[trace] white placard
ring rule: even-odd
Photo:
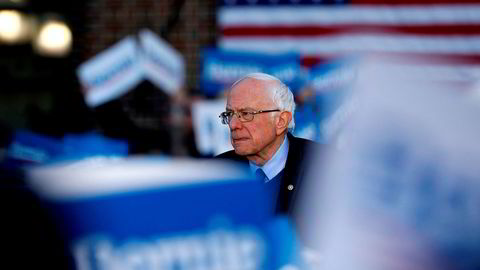
[[[94,107],[114,99],[124,94],[135,87],[143,78],[143,73],[140,67],[137,54],[137,44],[133,37],[128,36],[106,50],[97,55],[93,58],[80,65],[77,72],[80,82],[84,90],[85,100],[88,106]]]
[[[145,77],[168,94],[172,94],[179,90],[184,85],[185,79],[185,65],[183,57],[178,51],[150,30],[144,29],[139,34],[139,45],[141,48],[141,60],[144,71]]]
[[[197,101],[192,106],[192,119],[195,135],[195,140],[198,151],[202,154],[207,155],[212,154],[216,155],[233,149],[230,140],[230,134],[228,126],[222,124],[218,115],[225,110],[226,99],[219,99],[221,100],[205,101]]]

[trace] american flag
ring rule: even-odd
[[[477,66],[480,64],[480,0],[307,0],[224,0],[217,3],[217,26],[219,31],[218,46],[223,49],[272,53],[290,51],[298,52],[302,55],[304,64],[308,66],[319,61],[354,53],[373,52],[424,57],[437,56],[465,64]]]

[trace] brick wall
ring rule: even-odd
[[[187,83],[190,89],[195,87],[198,74],[198,64],[200,49],[204,47],[215,43],[215,0],[191,0],[185,1],[171,0],[162,1],[154,0],[92,0],[87,5],[86,10],[84,44],[84,53],[83,58],[87,59],[128,35],[137,33],[139,29],[146,27],[158,34],[173,45],[185,57],[187,70]],[[174,20],[176,9],[181,5],[178,20]]]
[[[110,137],[127,138],[133,147],[135,152],[161,152],[174,155],[196,155],[189,114],[189,97],[196,87],[199,71],[199,64],[201,49],[215,44],[215,0],[166,1],[150,0],[92,0],[86,3],[84,33],[80,35],[78,42],[83,51],[78,58],[86,60],[117,42],[128,35],[133,35],[143,28],[147,28],[156,33],[178,50],[185,57],[187,79],[186,98],[179,104],[174,102],[149,83],[143,83],[135,89],[117,100],[95,109],[95,118],[98,124],[98,129]]]

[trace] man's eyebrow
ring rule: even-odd
[[[244,108],[240,108],[236,111],[254,111],[255,109],[250,107],[246,107]],[[226,107],[226,111],[234,111],[232,108]]]

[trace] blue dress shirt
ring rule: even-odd
[[[282,144],[273,157],[262,166],[257,166],[254,162],[249,161],[250,168],[254,173],[258,168],[262,169],[266,176],[265,183],[269,182],[272,179],[276,176],[284,169],[286,162],[288,153],[289,145],[288,140],[286,135]]]

